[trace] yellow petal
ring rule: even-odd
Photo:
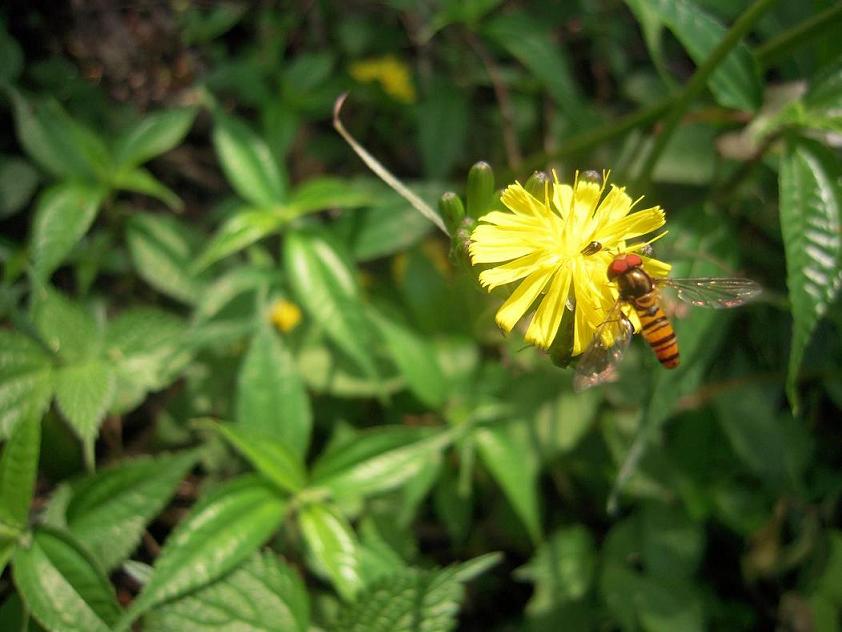
[[[496,321],[499,327],[508,333],[526,312],[545,286],[554,272],[553,268],[531,272],[504,303],[496,314]]]
[[[569,220],[572,224],[570,228],[575,231],[583,229],[592,217],[593,213],[596,208],[603,191],[603,185],[591,180],[581,179],[577,179],[572,205],[572,213]]]
[[[606,248],[612,248],[617,246],[619,242],[643,235],[656,230],[665,224],[665,218],[663,210],[658,206],[633,213],[600,228],[595,238]]]
[[[548,290],[539,305],[525,335],[526,342],[545,349],[551,345],[557,333],[565,310],[571,282],[572,274],[567,267],[562,267],[554,276]]]
[[[546,213],[546,208],[543,203],[530,194],[520,183],[516,183],[508,186],[501,196],[501,201],[510,209],[516,213],[532,215],[541,215]]]
[[[599,226],[607,225],[628,215],[632,207],[632,200],[630,196],[625,193],[625,189],[612,185],[610,190],[600,204],[595,214],[595,217]]]
[[[532,253],[496,267],[482,271],[479,276],[480,283],[485,287],[490,289],[516,281],[528,275],[537,269],[543,269],[547,268],[552,270],[552,267],[548,266],[547,253],[540,251]]]
[[[644,270],[653,277],[660,278],[666,277],[669,273],[672,266],[669,264],[656,259],[643,256],[641,256],[643,263]]]
[[[560,183],[556,180],[553,184],[553,204],[563,220],[568,217],[571,204],[573,197],[573,188],[569,185]]]

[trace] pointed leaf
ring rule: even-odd
[[[190,246],[185,239],[177,223],[171,218],[147,214],[140,214],[132,217],[127,226],[126,238],[134,265],[138,273],[149,285],[170,297],[185,303],[191,304],[201,295],[202,283],[190,273],[192,255]]]
[[[99,427],[112,403],[115,391],[115,374],[110,364],[101,359],[92,359],[82,363],[61,367],[56,371],[55,384],[55,395],[59,409],[83,442],[93,442],[98,433]]]
[[[283,444],[293,454],[303,460],[309,446],[312,423],[312,414],[309,397],[299,374],[295,359],[285,345],[281,337],[267,326],[261,326],[253,338],[238,375],[237,402],[237,422],[245,428],[265,435]]]
[[[53,381],[52,364],[49,356],[42,347],[28,337],[16,332],[0,331],[0,438],[8,437],[15,427],[21,423],[39,423],[52,397]]]
[[[3,157],[0,161],[0,218],[5,218],[18,212],[28,204],[38,184],[38,174],[32,165],[24,159],[15,157]]]
[[[195,452],[177,455],[140,459],[124,462],[114,467],[102,470],[73,486],[72,496],[66,510],[66,518],[68,529],[85,549],[89,551],[104,569],[109,571],[126,559],[136,547],[147,525],[164,507],[185,475],[197,460]]]
[[[350,266],[330,243],[314,231],[289,231],[284,242],[284,257],[285,269],[299,303],[303,305],[310,317],[323,328],[334,344],[361,368],[366,375],[373,378],[378,374],[371,354],[372,344],[370,326],[360,305],[361,295]]]
[[[144,617],[144,629],[160,632],[216,632],[223,629],[256,632],[307,632],[309,625],[309,603],[304,584],[292,568],[270,553],[255,555],[235,570],[204,588],[155,609]]]
[[[42,529],[36,532],[29,547],[19,547],[15,553],[13,563],[15,583],[28,608],[39,622],[49,630],[65,632],[108,632],[120,615],[120,609],[110,583],[102,572],[72,539],[51,530]]]
[[[32,249],[35,271],[44,280],[62,263],[67,255],[87,232],[96,216],[106,192],[101,187],[72,181],[62,183],[48,189],[39,197],[33,222]]]
[[[286,503],[271,485],[255,477],[247,476],[238,479],[216,489],[192,509],[190,513],[175,529],[166,541],[148,582],[122,622],[122,630],[135,618],[156,604],[175,598],[202,587],[217,579],[235,567],[259,548],[278,527],[283,517]]]
[[[374,200],[377,189],[375,184],[369,180],[348,180],[332,177],[316,177],[308,180],[300,185],[291,193],[290,198],[283,210],[284,219],[289,220],[302,215],[327,209],[344,208],[355,208],[370,205]]]
[[[343,599],[349,600],[363,586],[360,574],[359,545],[355,534],[347,520],[335,507],[320,504],[311,504],[302,508],[298,516],[299,525],[303,537],[313,557]]]
[[[12,528],[21,529],[27,525],[37,476],[40,450],[41,423],[39,418],[27,418],[17,425],[3,448],[0,458],[0,522]]]
[[[213,424],[212,427],[224,437],[243,457],[247,459],[256,470],[282,490],[294,493],[302,489],[305,483],[306,477],[301,459],[294,454],[279,440],[254,429],[237,424]]]
[[[526,528],[533,541],[538,542],[541,537],[536,455],[527,442],[527,437],[513,430],[513,423],[507,427],[495,426],[478,430],[474,435],[481,456],[485,465],[492,474]]]
[[[50,349],[66,363],[76,363],[95,357],[100,353],[102,344],[102,335],[98,324],[87,310],[80,304],[67,298],[55,290],[48,289],[45,295],[38,300],[34,308],[34,320],[39,332]]]
[[[171,210],[180,211],[183,207],[183,203],[176,193],[166,186],[145,169],[138,167],[131,170],[116,174],[111,184],[117,189],[143,194],[159,200],[168,206]]]
[[[115,144],[114,149],[114,160],[118,166],[124,168],[137,166],[153,158],[170,150],[179,144],[187,133],[192,125],[197,112],[196,108],[180,108],[151,113],[146,115],[122,134]]]
[[[278,231],[283,223],[283,217],[274,210],[255,209],[250,207],[244,207],[237,210],[235,214],[224,222],[194,263],[192,269],[199,271],[224,258],[241,251],[252,244]]]
[[[265,142],[256,135],[245,123],[240,120],[218,112],[215,116],[215,122],[212,139],[224,172],[235,191],[244,199],[260,207],[272,207],[282,203],[286,195],[284,176]]]
[[[839,214],[842,203],[842,160],[816,142],[803,140],[789,143],[782,160],[780,178],[780,203],[781,225],[787,264],[787,282],[794,322],[787,381],[787,392],[794,410],[798,408],[796,383],[804,351],[818,322],[834,299],[842,281],[842,219]]]

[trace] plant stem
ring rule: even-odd
[[[804,43],[813,40],[821,33],[829,29],[838,22],[842,21],[842,3],[838,3],[832,6],[768,40],[754,49],[758,61],[763,67],[767,66],[781,56],[790,52]]]
[[[680,93],[663,124],[663,128],[656,138],[654,145],[646,160],[640,174],[637,185],[637,191],[647,190],[653,171],[670,139],[677,128],[686,110],[705,88],[709,78],[731,51],[741,40],[765,11],[769,9],[776,0],[756,0],[743,14],[739,16],[720,43],[696,71],[691,79]]]

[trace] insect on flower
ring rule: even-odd
[[[663,366],[670,369],[678,366],[680,359],[678,344],[672,325],[661,305],[659,287],[670,287],[675,289],[679,298],[691,305],[716,308],[729,308],[741,305],[757,296],[762,289],[754,281],[743,278],[653,278],[644,270],[642,257],[634,253],[623,253],[615,256],[607,268],[607,278],[618,285],[618,299],[604,321],[596,330],[592,341],[579,360],[574,379],[574,389],[580,391],[611,379],[615,372],[615,368],[628,346],[635,329],[623,308],[631,308],[639,319],[641,333]]]

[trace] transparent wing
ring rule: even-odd
[[[619,308],[622,304],[618,302],[609,314],[608,319],[597,328],[591,342],[580,358],[576,366],[573,385],[575,391],[579,392],[605,382],[611,381],[616,378],[616,367],[628,347],[633,334],[633,326]]]
[[[754,281],[744,278],[723,278],[712,277],[708,278],[691,278],[675,279],[669,278],[655,281],[658,285],[674,288],[679,298],[684,301],[696,306],[716,308],[730,308],[739,306],[755,298],[761,293],[762,289],[760,285]]]

